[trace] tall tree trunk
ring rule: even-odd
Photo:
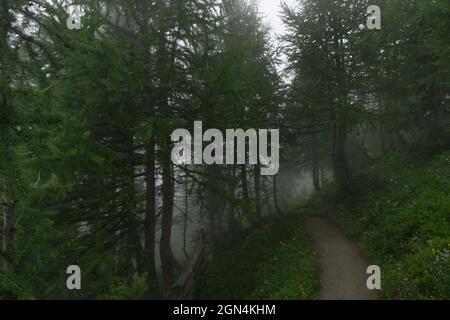
[[[15,231],[14,224],[14,203],[8,198],[10,197],[5,197],[3,205],[3,247],[4,269],[7,272],[13,272],[14,256],[14,229]]]
[[[282,212],[279,205],[278,198],[278,189],[277,185],[278,175],[274,175],[273,178],[273,192],[274,202],[275,208],[278,214],[281,215],[282,213]]]
[[[240,232],[240,225],[238,220],[239,214],[239,210],[236,210],[236,208],[234,204],[230,203],[228,203],[228,207],[226,212],[228,215],[228,234],[231,235],[230,240],[235,235]],[[236,172],[237,166],[233,164],[230,174],[234,178],[230,180],[229,187],[229,193],[232,198],[235,198],[236,190],[236,180],[234,179],[236,176]]]
[[[187,250],[187,233],[188,221],[189,215],[188,217],[189,211],[189,201],[188,197],[189,191],[188,193],[189,186],[189,182],[188,175],[186,172],[185,181],[185,191],[184,189],[185,196],[184,194],[185,206],[183,232],[183,251],[185,256],[187,260],[189,260],[189,256]]]
[[[165,145],[163,146],[162,165],[163,179],[162,192],[163,196],[162,219],[160,246],[160,254],[164,286],[166,292],[170,289],[175,279],[175,260],[171,246],[171,240],[173,217],[174,195],[173,169],[169,149],[169,141],[165,141]]]
[[[262,186],[265,198],[265,201],[267,205],[268,215],[271,216],[272,216],[272,210],[269,195],[267,188],[266,181],[267,178],[265,177],[263,177],[262,184]]]
[[[223,198],[219,194],[221,191],[223,182],[220,178],[222,173],[221,169],[216,165],[212,166],[209,166],[207,170],[208,174],[208,181],[209,189],[207,193],[207,204],[209,227],[209,233],[216,247],[220,247],[223,243],[224,237],[224,221],[225,204]]]
[[[352,193],[352,178],[349,170],[346,153],[346,142],[347,134],[345,126],[339,125],[335,123],[333,127],[333,156],[332,154],[333,162],[334,176],[339,187],[342,192],[348,193]]]
[[[243,165],[241,167],[241,174],[242,192],[242,198],[247,201],[248,201],[249,197],[249,192],[248,187],[247,176],[246,167],[247,166]]]
[[[340,30],[337,28],[335,33],[333,36],[336,53],[335,59],[336,67],[338,73],[336,76],[337,88],[337,100],[338,100],[332,113],[333,139],[332,143],[333,155],[332,155],[335,178],[341,191],[345,193],[352,193],[352,180],[346,155],[346,145],[349,116],[348,88],[347,81],[347,73],[343,56],[342,45],[344,41]]]
[[[172,251],[171,240],[173,218],[174,196],[174,185],[173,168],[171,160],[171,152],[170,148],[171,144],[170,137],[164,135],[162,142],[162,175],[163,181],[162,192],[163,196],[162,219],[160,245],[160,255],[164,286],[164,290],[168,293],[175,280],[175,271],[180,269]],[[172,77],[174,73],[174,69],[176,48],[178,44],[176,39],[167,40],[167,32],[172,29],[173,20],[164,18],[160,23],[157,65],[157,72],[160,83],[159,101],[160,111],[162,116],[168,118],[172,116],[172,112],[169,103],[172,87]],[[167,4],[167,8],[166,13],[170,13],[170,9],[174,4],[174,0],[170,0]],[[169,51],[168,45],[171,47]]]
[[[313,183],[314,187],[317,192],[320,191],[321,187],[320,178],[320,162],[318,146],[318,139],[317,134],[314,134],[312,138],[312,151],[311,149],[312,155],[312,169]]]
[[[137,207],[135,183],[134,146],[133,138],[131,135],[127,137],[127,150],[128,158],[126,163],[128,176],[127,187],[127,195],[128,199],[127,204],[127,214],[128,226],[125,249],[124,252],[127,276],[129,284],[132,283],[134,274],[136,270],[142,275],[145,271],[145,266],[143,256],[143,250],[140,238],[138,217],[137,216]],[[133,265],[134,260],[136,263],[136,269]]]
[[[246,165],[241,165],[240,176],[241,180],[242,196],[243,203],[242,208],[242,214],[244,215],[248,215],[251,208],[250,206],[249,197],[249,192],[247,176]]]
[[[323,166],[322,165],[320,170],[321,174],[321,177],[320,178],[322,187],[327,181],[327,179],[326,168]]]
[[[207,197],[207,203],[206,207],[207,211],[208,225],[209,236],[216,246],[218,243],[217,220],[217,210],[213,192],[209,191]]]
[[[147,284],[150,291],[150,297],[153,299],[160,299],[161,295],[157,277],[156,266],[156,208],[156,191],[155,148],[155,137],[153,136],[148,144],[146,152],[146,199],[145,222],[144,259],[145,259],[147,275]]]
[[[385,156],[387,153],[386,135],[385,132],[384,113],[384,108],[383,99],[379,93],[378,95],[379,115],[379,126],[380,142],[382,155]]]
[[[223,245],[224,241],[224,217],[225,207],[226,209],[225,203],[222,197],[216,194],[215,193],[214,198],[216,210],[215,214],[216,218],[216,232],[217,230],[216,243],[217,243],[219,247]]]
[[[3,181],[3,197],[2,201],[3,209],[3,243],[2,252],[4,268],[6,272],[12,272],[14,263],[14,235],[15,231],[14,224],[15,202],[10,185],[11,178],[7,176],[12,166],[11,155],[10,127],[11,129],[10,115],[6,90],[0,94],[0,124],[1,128],[0,145],[0,173],[4,176],[0,177]],[[9,86],[10,82],[8,74],[7,63],[6,59],[9,52],[8,41],[8,31],[11,25],[8,3],[6,2],[0,6],[0,16],[2,20],[0,23],[0,80]]]
[[[262,218],[261,205],[261,183],[260,166],[255,164],[254,169],[254,174],[255,194],[255,210],[257,221],[257,223],[261,222]]]
[[[384,157],[387,153],[386,132],[385,134],[385,131],[384,124],[381,120],[379,126],[380,126],[379,131],[380,136],[381,152]]]

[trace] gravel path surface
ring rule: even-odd
[[[308,218],[306,223],[307,229],[313,238],[315,242],[321,265],[321,288],[319,300],[373,300],[377,299],[377,292],[368,290],[366,283],[369,276],[366,271],[369,265],[356,243],[350,240],[335,226],[326,219],[318,218]]]

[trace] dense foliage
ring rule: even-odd
[[[308,201],[298,204],[297,209],[306,214],[319,214],[330,217],[350,235],[361,243],[371,262],[380,266],[383,271],[383,297],[393,299],[450,299],[449,293],[450,285],[449,273],[450,263],[450,215],[450,183],[450,158],[447,152],[430,161],[417,161],[417,154],[411,155],[397,153],[382,160],[357,175],[359,189],[363,191],[357,196],[343,198],[337,194],[336,185],[330,185]]]
[[[283,4],[283,19],[288,31],[275,41],[264,23],[255,1],[235,0],[77,1],[83,7],[80,28],[68,28],[69,0],[2,0],[0,6],[0,165],[1,238],[0,298],[142,298],[163,299],[171,290],[204,229],[214,258],[207,274],[211,277],[198,292],[199,297],[262,298],[312,298],[318,289],[317,264],[309,239],[304,233],[301,219],[281,214],[298,186],[299,172],[312,176],[310,189],[324,190],[306,206],[312,213],[331,211],[347,230],[363,240],[370,258],[381,259],[388,271],[386,297],[449,298],[448,153],[450,146],[450,3],[446,0],[376,0],[382,11],[382,30],[366,29],[368,0],[298,0],[293,8]],[[171,162],[171,132],[181,127],[193,132],[193,121],[202,121],[204,128],[281,129],[281,171],[274,177],[261,176],[260,165],[178,165]],[[67,266],[78,265],[82,268],[83,290],[67,290]],[[330,182],[337,190],[328,192]],[[366,179],[355,173],[366,172]]]
[[[214,253],[207,271],[197,285],[196,298],[203,299],[229,299],[238,300],[247,299],[256,300],[260,299],[267,300],[296,300],[315,299],[319,290],[319,270],[318,261],[312,245],[312,241],[306,234],[303,224],[302,217],[295,213],[291,213],[277,219],[273,223],[251,233],[227,250]]]

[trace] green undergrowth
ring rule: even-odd
[[[377,163],[355,178],[357,196],[343,197],[336,192],[334,186],[330,185],[307,201],[298,204],[297,209],[308,214],[319,214],[330,217],[334,221],[349,235],[360,242],[372,264],[379,265],[382,271],[382,297],[389,299],[450,299],[450,151],[430,161],[417,161],[414,157],[403,154],[396,154]]]
[[[268,300],[293,300],[314,299],[319,289],[319,265],[313,247],[312,241],[305,232],[302,218],[297,215],[286,215],[272,223],[252,232],[238,241],[228,249],[214,254],[203,277],[197,287],[195,295],[197,299],[234,299],[241,300],[245,299]]]

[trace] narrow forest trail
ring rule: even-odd
[[[308,218],[306,225],[307,230],[313,238],[318,252],[321,266],[321,290],[319,296],[319,300],[373,300],[377,299],[377,294],[373,291],[368,290],[366,284],[368,276],[366,272],[368,265],[367,261],[356,244],[350,240],[335,226],[325,219],[319,218]]]

